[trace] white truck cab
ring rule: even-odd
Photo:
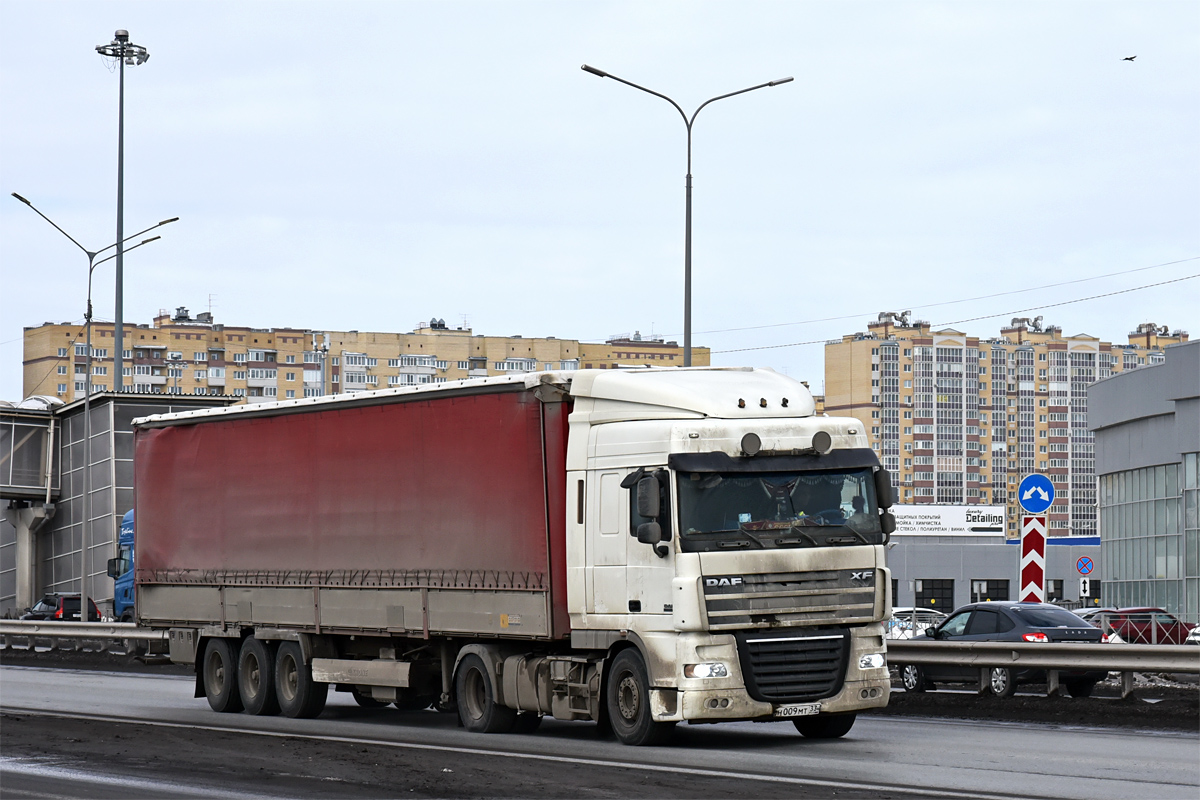
[[[890,688],[882,623],[890,614],[890,578],[884,548],[892,529],[890,486],[859,420],[814,415],[814,400],[804,384],[764,368],[585,370],[572,375],[568,449],[567,588],[573,643],[580,648],[609,647],[622,640],[634,643],[645,660],[653,720],[660,723],[801,717],[847,729],[859,709],[886,705]]]

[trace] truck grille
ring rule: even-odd
[[[739,657],[747,690],[754,699],[766,702],[799,702],[817,700],[836,695],[841,689],[844,679],[849,649],[849,633],[847,629],[828,629],[800,632],[795,629],[779,629],[770,633],[750,634],[736,634]]]
[[[841,570],[704,577],[705,602],[710,631],[790,626],[840,625],[871,622],[874,618],[876,570]]]

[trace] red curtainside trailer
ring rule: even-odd
[[[279,406],[273,414],[211,414],[137,427],[135,465],[139,615],[148,624],[246,622],[262,625],[308,623],[313,631],[431,632],[560,639],[569,634],[566,606],[564,509],[567,402],[544,403],[522,384],[506,383],[460,393],[391,395],[360,404]],[[495,603],[461,603],[462,591],[500,591]]]

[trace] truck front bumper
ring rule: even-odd
[[[735,720],[750,720],[765,721],[776,719],[784,721],[785,717],[775,717],[775,704],[754,700],[743,687],[724,689],[692,690],[680,691],[673,713],[655,713],[655,721],[678,721],[711,722]],[[838,694],[818,701],[821,713],[834,713],[853,712],[887,705],[890,691],[890,680],[886,675],[876,679],[846,681]],[[659,712],[671,710],[668,704],[653,704],[652,708]]]

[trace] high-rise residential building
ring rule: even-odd
[[[519,372],[578,369],[583,361],[597,368],[683,365],[683,348],[660,337],[621,336],[596,344],[552,337],[484,336],[464,327],[450,327],[440,318],[420,323],[410,332],[321,331],[305,328],[263,328],[231,326],[215,322],[211,313],[190,314],[181,306],[173,315],[163,311],[149,324],[124,326],[124,386],[138,393],[234,396],[256,403]],[[84,395],[87,375],[87,350],[83,325],[49,323],[24,329],[24,396],[45,395],[69,402]],[[94,393],[111,389],[115,361],[112,349],[114,324],[97,322],[92,329],[92,383]],[[698,366],[709,365],[709,348],[693,348],[693,361]]]
[[[1017,485],[1024,475],[1038,471],[1051,477],[1057,494],[1048,516],[1049,535],[1097,537],[1094,437],[1087,427],[1087,385],[1123,371],[1163,362],[1165,346],[1188,341],[1188,333],[1144,323],[1128,336],[1128,344],[1112,344],[1087,334],[1066,336],[1058,326],[1042,326],[1042,319],[1017,318],[992,338],[977,338],[956,330],[932,330],[929,323],[891,312],[882,314],[863,331],[827,343],[825,351],[825,405],[827,413],[857,417],[870,432],[872,445],[884,466],[893,473],[900,503],[1007,505],[1007,537],[1018,537]]]

